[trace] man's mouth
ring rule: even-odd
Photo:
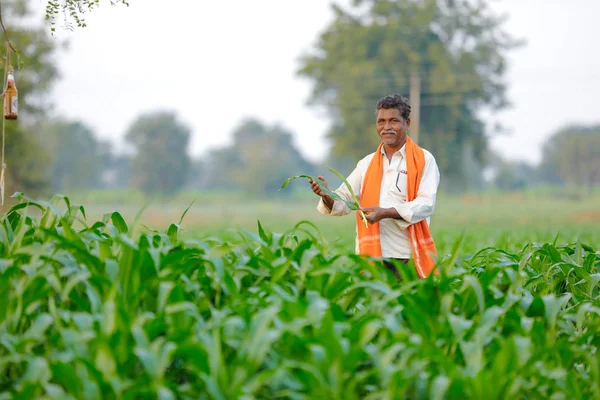
[[[385,135],[396,135],[396,132],[394,131],[384,131],[383,133],[382,131],[382,136]]]

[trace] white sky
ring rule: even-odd
[[[70,32],[58,27],[56,37],[70,41],[69,49],[58,58],[62,78],[57,84],[53,97],[57,113],[86,122],[102,137],[119,141],[131,123],[140,113],[164,108],[174,110],[193,131],[191,154],[202,156],[210,149],[229,144],[232,132],[242,118],[254,116],[268,123],[280,122],[295,133],[295,141],[305,156],[315,161],[324,156],[328,148],[324,138],[329,121],[315,109],[306,105],[311,87],[310,82],[296,76],[300,55],[311,48],[332,17],[328,0],[232,0],[227,2],[191,0],[130,0],[130,6],[110,6],[106,0],[86,17],[88,26]],[[565,123],[599,123],[597,95],[600,91],[600,55],[596,41],[600,34],[600,0],[504,0],[492,2],[495,9],[510,13],[505,29],[528,43],[510,55],[508,99],[513,103],[513,108],[491,117],[500,120],[512,133],[492,139],[492,146],[507,158],[538,161],[543,140]]]

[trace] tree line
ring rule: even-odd
[[[125,139],[131,151],[125,153],[116,151],[111,142],[99,140],[91,128],[78,121],[56,120],[44,125],[39,132],[44,137],[46,157],[38,158],[37,169],[46,173],[39,176],[38,185],[50,184],[45,188],[55,192],[92,189],[123,189],[134,188],[150,195],[174,194],[183,188],[204,190],[239,191],[255,196],[276,196],[282,183],[290,176],[300,174],[325,174],[325,163],[349,172],[353,165],[345,165],[342,159],[331,159],[327,162],[315,164],[307,160],[293,142],[294,133],[279,124],[269,125],[257,119],[242,120],[232,133],[232,144],[208,151],[204,157],[192,158],[188,151],[192,129],[178,119],[174,112],[158,111],[140,115],[126,130]],[[492,179],[484,182],[479,169],[470,175],[469,186],[480,189],[493,188],[510,191],[540,185],[573,185],[593,190],[600,184],[600,124],[590,126],[570,125],[556,131],[544,144],[541,162],[536,165],[521,161],[508,161],[495,154],[489,164],[494,172]],[[335,182],[335,178],[326,173],[328,178]]]
[[[271,195],[277,192],[284,180],[291,175],[299,173],[314,173],[314,167],[293,144],[294,133],[279,125],[268,125],[256,119],[248,119],[241,122],[232,134],[233,144],[212,150],[203,158],[192,158],[188,152],[192,129],[181,122],[176,113],[168,111],[156,111],[140,115],[131,123],[124,135],[127,151],[117,151],[111,142],[99,140],[91,128],[79,121],[56,120],[42,126],[40,133],[45,139],[47,153],[45,175],[40,181],[48,180],[51,191],[64,192],[89,189],[122,189],[133,188],[150,195],[174,194],[184,188],[188,188],[242,191],[254,195]]]
[[[543,184],[577,187],[586,189],[590,194],[600,186],[600,124],[585,125],[577,124],[569,124],[555,131],[542,146],[542,158],[540,164],[532,165],[525,162],[510,162],[497,158],[493,164],[496,168],[496,174],[492,182],[495,187],[505,190],[517,190],[536,185]]]

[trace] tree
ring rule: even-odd
[[[205,182],[207,178],[206,173],[206,160],[202,158],[192,158],[191,161],[190,172],[188,175],[188,179],[185,185],[185,187],[190,189],[207,187],[206,186]]]
[[[104,164],[108,167],[104,171],[102,178],[103,186],[104,188],[113,189],[125,189],[131,186],[132,177],[131,166],[131,158],[126,154],[115,154],[113,151],[108,153],[103,153],[108,155],[107,160]]]
[[[534,167],[525,162],[520,161],[512,162],[504,161],[498,168],[493,182],[496,187],[505,191],[515,191],[524,189],[536,182],[536,172]]]
[[[55,31],[55,26],[56,18],[61,12],[64,16],[64,21],[66,24],[67,28],[72,29],[73,27],[69,21],[69,17],[73,19],[78,27],[85,27],[86,23],[83,15],[87,12],[100,5],[100,0],[57,0],[51,1],[49,0],[46,4],[45,15],[46,13],[46,20],[50,21],[51,25],[51,31]],[[114,5],[118,3],[129,5],[127,0],[110,0],[111,5]]]
[[[135,153],[131,162],[132,181],[133,185],[148,194],[167,194],[176,192],[184,185],[187,179],[191,164],[190,158],[187,152],[190,136],[190,129],[177,120],[176,116],[173,112],[160,111],[142,115],[130,126],[126,134],[126,141],[133,146]]]
[[[28,2],[22,0],[2,1],[2,18],[9,34],[9,38],[14,48],[19,51],[19,59],[11,53],[11,63],[15,69],[15,77],[19,94],[19,120],[5,122],[5,147],[6,177],[5,192],[9,195],[16,191],[21,191],[33,195],[45,193],[50,187],[48,177],[50,159],[39,135],[40,125],[46,117],[49,106],[45,99],[58,73],[53,61],[55,45],[43,28],[26,28],[19,22],[31,18],[32,11]],[[0,67],[4,74],[4,62]],[[3,45],[2,50],[6,49]]]
[[[77,189],[87,189],[96,188],[101,185],[102,175],[107,165],[106,163],[111,151],[110,146],[106,143],[100,142],[95,136],[91,129],[81,122],[75,121],[56,120],[44,126],[41,132],[51,159],[50,171],[52,188],[55,191],[61,191]]]
[[[443,177],[442,184],[451,183],[453,187],[466,187],[468,179],[465,173],[465,165],[461,160],[465,148],[472,152],[478,162],[483,165],[486,146],[485,125],[477,115],[483,106],[496,109],[506,106],[505,85],[502,80],[505,69],[505,52],[519,44],[501,30],[502,19],[493,14],[484,2],[465,0],[390,1],[384,0],[355,0],[347,9],[334,4],[335,19],[319,38],[315,52],[304,56],[298,74],[310,78],[314,83],[310,104],[324,106],[333,121],[328,134],[334,156],[351,156],[355,162],[369,151],[373,151],[379,140],[375,130],[375,105],[377,100],[387,94],[395,92],[407,95],[411,76],[421,78],[421,131],[419,143],[435,155]]]
[[[290,176],[301,174],[313,174],[314,168],[301,154],[293,144],[293,134],[283,127],[276,124],[269,127],[257,119],[246,119],[240,123],[233,133],[234,143],[230,146],[212,151],[208,158],[206,176],[212,178],[207,183],[210,187],[226,189],[240,189],[257,196],[276,195],[283,182]]]
[[[570,125],[559,130],[548,139],[543,147],[543,157],[539,167],[540,173],[547,177],[559,176],[563,182],[586,187],[590,193],[600,184],[600,125],[585,126],[579,125]]]

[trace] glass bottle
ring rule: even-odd
[[[16,87],[12,66],[9,66],[9,69],[7,79],[6,88],[4,96],[4,115],[5,119],[16,120],[18,117],[18,91]]]

